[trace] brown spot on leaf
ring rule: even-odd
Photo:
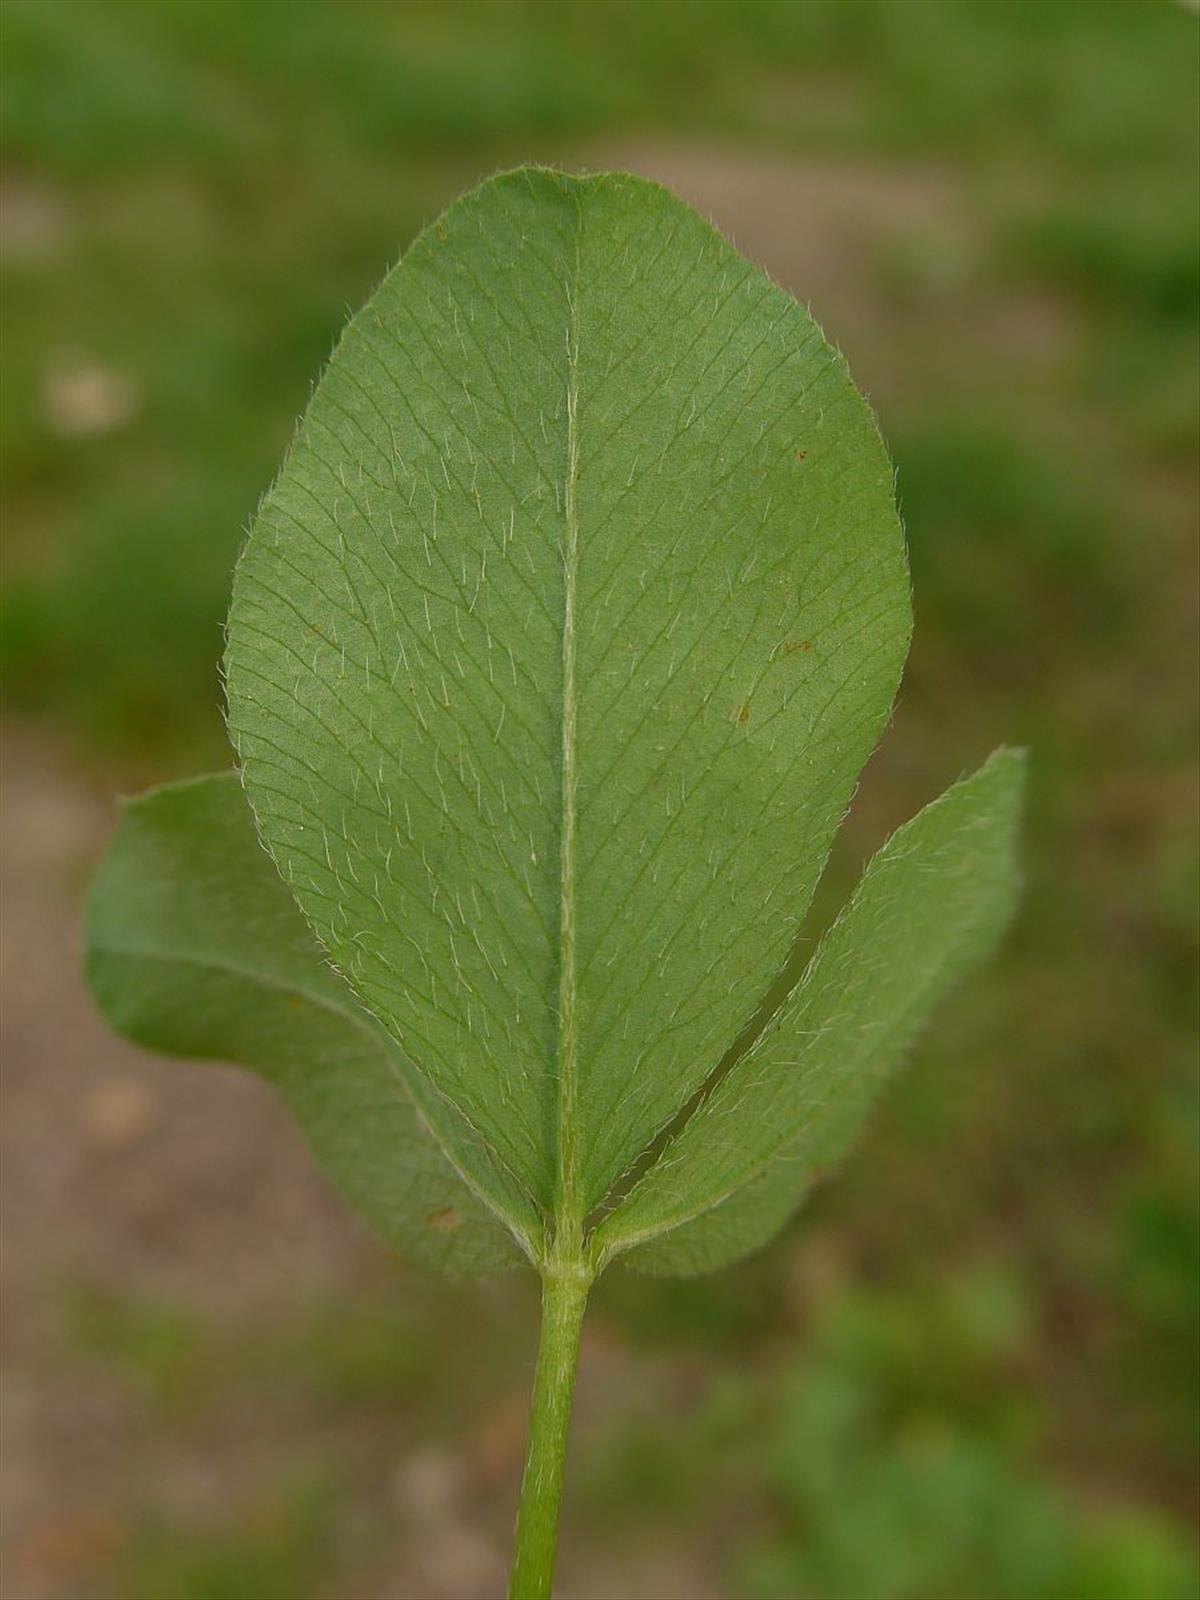
[[[794,459],[798,462],[803,462],[806,458],[808,451],[804,449],[799,448],[794,451]]]
[[[786,643],[783,648],[783,655],[791,655],[801,652],[809,652],[812,648],[812,640],[804,640],[802,641],[795,641]]]
[[[430,1213],[427,1219],[428,1226],[437,1233],[449,1233],[461,1226],[462,1218],[454,1207],[445,1207]]]
[[[750,712],[750,707],[748,703],[743,703],[738,710],[737,715],[737,720],[739,724],[744,724],[749,720]]]

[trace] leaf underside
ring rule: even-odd
[[[433,1265],[458,1274],[492,1272],[522,1259],[514,1240],[451,1167],[414,1108],[397,1050],[336,976],[258,841],[237,778],[231,773],[162,788],[129,803],[94,883],[86,914],[86,975],[97,1002],[118,1031],[149,1048],[175,1055],[235,1062],[261,1073],[282,1091],[326,1172],[386,1242]]]
[[[800,984],[749,1051],[714,1083],[713,1073],[786,959],[858,775],[888,716],[911,629],[908,577],[889,464],[870,412],[808,314],[676,198],[625,175],[580,179],[529,168],[485,183],[422,235],[347,329],[257,519],[235,575],[226,664],[230,728],[265,857],[246,818],[240,836],[293,921],[285,948],[302,948],[366,1065],[237,1053],[238,1026],[198,1050],[177,968],[168,1009],[187,1053],[229,1054],[276,1077],[296,1108],[329,1167],[383,1231],[435,1258],[458,1244],[461,1270],[504,1264],[517,1241],[537,1260],[594,1216],[593,1250],[648,1271],[703,1271],[762,1243],[792,1211],[816,1170],[836,1159],[937,995],[995,939],[1011,901],[1021,758],[1004,752],[898,832],[876,858]],[[109,915],[125,886],[108,871],[92,901],[95,925],[141,949],[155,945],[138,898]],[[124,1006],[148,1043],[174,1049],[170,1027],[145,1025],[132,966],[99,998],[120,1025]],[[226,778],[196,786],[221,813],[206,882],[236,903],[214,860],[243,798]],[[125,865],[147,900],[145,842],[128,834]],[[455,1198],[424,1211],[427,1175],[453,1187]],[[185,947],[190,929],[156,900],[158,923]],[[660,1143],[663,1151],[620,1199],[629,1171]],[[405,1161],[420,1202],[379,1203],[406,1186]],[[449,1209],[453,1230],[416,1224]],[[145,803],[177,806],[179,789]]]
[[[617,1251],[650,1237],[630,1263],[651,1271],[708,1270],[774,1232],[801,1199],[812,1179],[840,1161],[885,1079],[900,1061],[939,997],[988,954],[1011,916],[1017,888],[1016,843],[1026,764],[1023,752],[1003,750],[896,831],[868,865],[853,896],[820,943],[801,980],[759,1038],[719,1082],[616,1212],[598,1229],[598,1248]]]

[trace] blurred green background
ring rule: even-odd
[[[79,893],[111,824],[114,791],[224,763],[217,664],[234,552],[340,326],[419,226],[481,175],[522,160],[632,169],[666,180],[812,307],[876,406],[896,459],[916,587],[917,637],[894,726],[868,771],[821,898],[828,910],[886,831],[1003,739],[1035,753],[1025,910],[1002,959],[947,1007],[853,1161],[766,1254],[723,1277],[673,1285],[612,1274],[598,1290],[582,1367],[561,1571],[563,1596],[666,1600],[1186,1600],[1196,1593],[1197,1261],[1196,433],[1198,401],[1197,14],[1175,0],[141,0],[4,0],[2,27],[4,336],[5,1018],[4,1594],[14,1600],[363,1600],[498,1593],[518,1478],[536,1312],[532,1284],[441,1285],[385,1257],[327,1195],[268,1092],[221,1069],[159,1064],[107,1038],[75,977]]]

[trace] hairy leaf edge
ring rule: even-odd
[[[766,1171],[779,1156],[785,1142],[801,1130],[797,1128],[784,1135],[776,1149],[711,1200],[661,1223],[625,1236],[619,1232],[621,1205],[598,1222],[588,1238],[589,1257],[597,1274],[619,1256],[711,1212]],[[955,793],[1000,761],[1013,761],[1017,777],[1010,817],[1014,833],[1019,828],[1028,776],[1028,751],[1021,747],[1001,746],[973,773],[964,775],[891,833],[878,852],[864,864],[864,874],[871,863],[886,852],[912,822],[948,801]],[[862,876],[795,983],[738,1059],[744,1059],[769,1032],[793,997],[818,975],[821,956],[829,933],[849,919],[864,881]],[[1015,912],[1021,885],[1020,869],[1014,865],[1013,892],[1006,923],[997,930],[990,947],[978,951],[962,975],[964,980],[986,960],[989,950],[1002,938]],[[905,1055],[915,1047],[925,1019],[921,1020],[905,1046]],[[669,1154],[669,1143],[645,1172],[651,1171]],[[698,1109],[707,1091],[707,1084],[694,1109]],[[941,967],[949,965],[953,955],[948,954]]]
[[[83,976],[94,1001],[118,1032],[143,1049],[147,1044],[113,1018],[104,1004],[95,980],[97,957],[108,955],[221,972],[273,993],[298,995],[307,1003],[349,1024],[366,1037],[388,1057],[388,1067],[436,1149],[453,1172],[496,1220],[509,1232],[531,1264],[539,1264],[543,1246],[518,1219],[508,1214],[453,1157],[419,1102],[395,1056],[399,1048],[367,1008],[346,988],[356,1003],[353,1010],[300,985],[286,983],[234,961],[218,961],[188,951],[178,958],[128,944],[98,943],[93,933],[93,904],[98,895],[101,878],[97,877],[87,898],[84,917]],[[236,782],[255,824],[256,839],[276,872],[274,857],[266,849],[240,773],[236,769],[220,773],[202,774],[158,785],[136,795],[118,797],[118,807],[122,816],[166,793],[203,785],[215,780]],[[457,1107],[452,1107],[489,1155],[522,1190],[523,1187]],[[341,981],[345,981],[305,917],[304,922],[320,955]],[[181,1059],[192,1059],[154,1045],[155,1053]],[[441,1099],[438,1089],[422,1077],[422,1085],[430,1095]],[[541,1215],[531,1197],[527,1197],[535,1215]],[[280,874],[280,883],[292,893]]]

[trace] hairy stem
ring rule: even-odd
[[[551,1264],[544,1271],[540,1340],[533,1387],[527,1455],[517,1522],[509,1600],[549,1600],[553,1582],[567,1437],[584,1312],[592,1276],[581,1263]]]

